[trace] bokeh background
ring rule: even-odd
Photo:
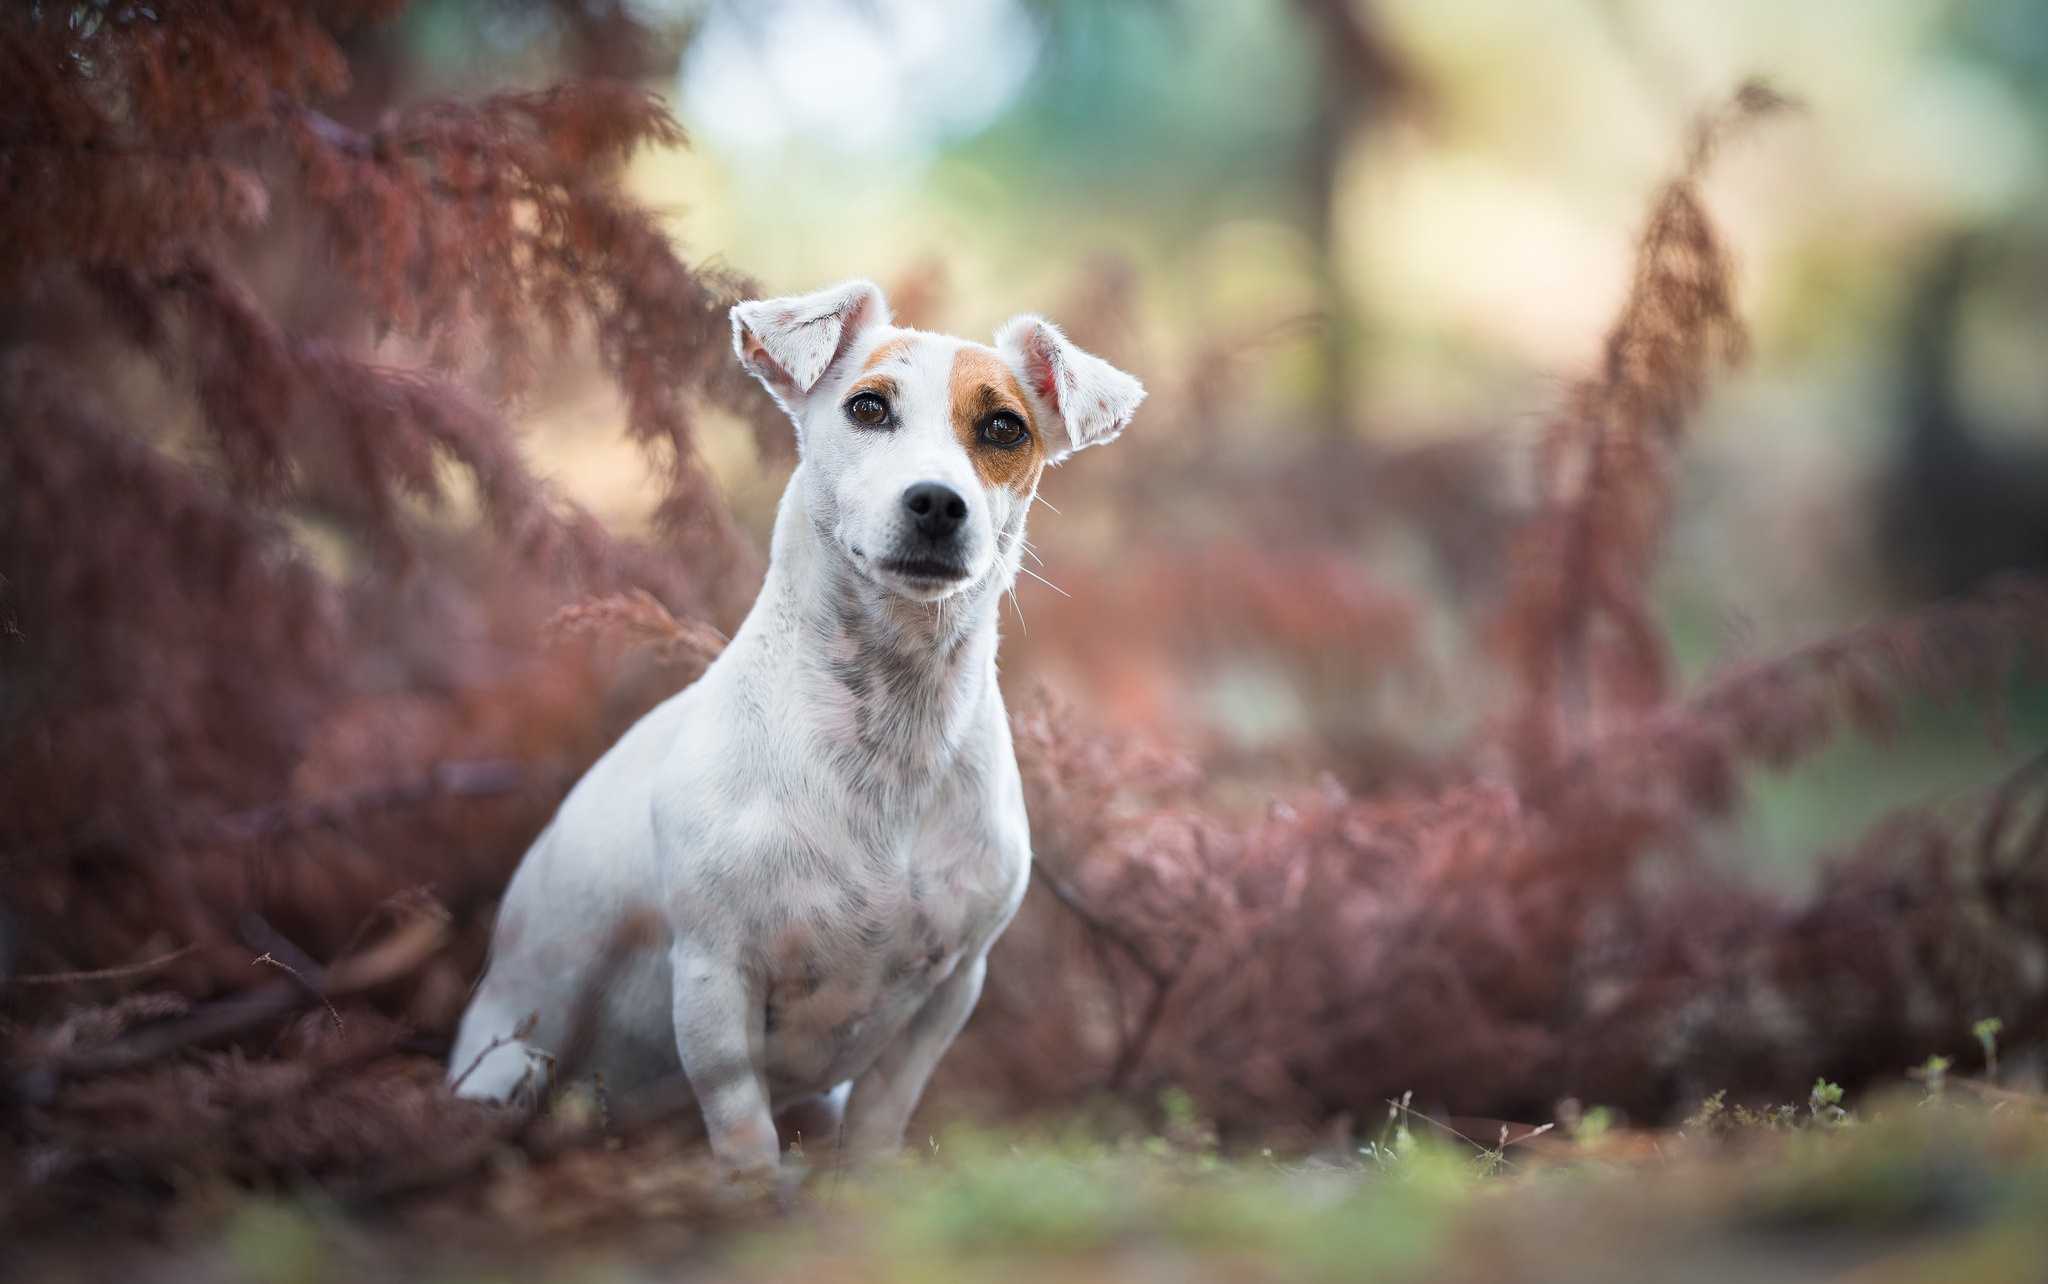
[[[2048,1007],[2048,591],[2048,308],[2048,26],[2031,0],[1866,0],[1805,4],[1406,0],[337,0],[35,4],[0,19],[0,76],[22,108],[0,126],[0,418],[0,1156],[7,1215],[57,1228],[122,1209],[148,1221],[199,1191],[298,1190],[500,1226],[591,1223],[680,1194],[623,1175],[682,1171],[674,1137],[581,1086],[532,1114],[491,1114],[447,1096],[440,1064],[507,878],[569,784],[637,715],[699,674],[751,602],[794,442],[728,357],[730,302],[874,277],[906,323],[974,336],[1035,310],[1150,388],[1132,431],[1048,475],[1002,653],[1040,863],[977,1016],[941,1070],[918,1123],[1047,1121],[1189,1148],[1356,1154],[1390,1099],[1471,1129],[1683,1120],[1703,1102],[1797,1103],[1823,1074],[1860,1091],[1940,1055],[2000,1093],[2038,1090]]]
[[[1113,719],[1161,723],[1234,760],[1327,767],[1352,784],[1373,784],[1383,741],[1454,745],[1491,711],[1466,646],[1503,568],[1496,537],[1528,494],[1518,458],[1570,379],[1590,369],[1624,293],[1648,194],[1678,163],[1692,116],[1759,76],[1809,107],[1719,159],[1705,193],[1730,248],[1754,354],[1701,408],[1655,601],[1684,675],[1787,646],[2048,558],[2048,205],[2048,29],[2023,2],[1679,6],[1650,3],[927,4],[829,2],[692,7],[672,94],[693,146],[641,157],[628,178],[690,245],[789,293],[858,274],[877,278],[916,325],[983,336],[1016,310],[1045,310],[1156,389],[1137,436],[1050,478],[1035,532],[1049,578],[1074,597],[1025,581],[1004,670],[1014,690],[1045,679]],[[1969,790],[2048,734],[2048,708],[2027,697],[2016,744],[1989,741],[1975,715],[1919,708],[1901,744],[1844,744],[1759,788],[1727,853],[1762,877],[1800,886],[1815,855],[1893,806]],[[610,523],[647,522],[660,491],[596,389],[533,417],[535,459]],[[413,16],[417,81],[441,89],[501,73],[463,4]],[[785,468],[729,423],[705,447],[747,529],[762,541]],[[1291,625],[1240,607],[1268,555],[1299,559],[1305,595],[1337,604],[1314,644],[1277,636]]]

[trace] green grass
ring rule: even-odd
[[[1107,1146],[1080,1140],[1021,1139],[966,1130],[941,1136],[928,1155],[881,1175],[830,1179],[818,1202],[818,1215],[838,1232],[825,1247],[835,1257],[849,1247],[899,1280],[1009,1278],[1019,1267],[1134,1260],[1256,1264],[1292,1278],[1343,1278],[1368,1261],[1384,1271],[1417,1269],[1432,1259],[1476,1171],[1450,1152],[1417,1149],[1392,1173],[1365,1159],[1281,1163],[1265,1156],[1226,1160],[1210,1151],[1190,1153],[1156,1145]],[[755,1247],[772,1274],[799,1273],[815,1260],[816,1248],[790,1244],[772,1229],[757,1233]]]
[[[1463,1143],[1420,1116],[1391,1112],[1372,1135],[1311,1157],[1221,1153],[1186,1101],[1170,1102],[1163,1136],[1106,1141],[1079,1132],[949,1130],[899,1162],[854,1173],[816,1172],[777,1207],[705,1205],[687,1214],[637,1215],[562,1238],[516,1224],[491,1226],[491,1192],[454,1215],[471,1224],[442,1243],[449,1213],[354,1221],[320,1199],[247,1201],[209,1231],[147,1248],[183,1260],[197,1274],[261,1284],[317,1284],[385,1275],[448,1280],[610,1281],[656,1277],[753,1281],[1266,1280],[1419,1280],[1744,1279],[1746,1284],[1845,1276],[1893,1281],[2038,1280],[2048,1257],[2048,1102],[1989,1089],[1933,1071],[1913,1091],[1861,1108],[1823,1080],[1804,1103],[1754,1109],[1711,1098],[1680,1128],[1651,1134],[1618,1127],[1600,1110],[1582,1112],[1573,1132],[1502,1147]],[[661,1161],[616,1151],[620,1188],[667,1180],[654,1167],[702,1164],[673,1150]],[[545,1172],[520,1172],[516,1180],[548,1182]]]

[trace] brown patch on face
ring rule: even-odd
[[[890,360],[894,360],[906,354],[912,344],[908,336],[900,336],[881,343],[869,354],[862,367],[863,372],[870,371]]]
[[[1017,377],[999,357],[984,348],[964,347],[956,353],[949,378],[950,417],[956,436],[968,454],[983,485],[1004,486],[1021,496],[1029,494],[1037,482],[1045,460],[1044,442]],[[997,411],[1013,414],[1027,426],[1027,436],[1020,444],[1006,448],[989,443],[981,437],[981,424]]]
[[[899,385],[893,377],[882,374],[868,374],[861,377],[847,390],[846,397],[848,401],[860,393],[874,393],[881,396],[893,405],[899,396]]]
[[[880,343],[862,364],[862,376],[846,391],[848,400],[861,393],[875,393],[893,404],[899,396],[899,384],[891,375],[871,373],[880,366],[905,354],[910,346],[910,339],[905,335]]]

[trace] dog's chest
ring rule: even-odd
[[[1022,875],[1022,864],[985,845],[916,863],[899,878],[853,883],[827,904],[813,904],[772,930],[763,943],[768,1071],[772,1082],[789,1093],[814,1092],[859,1074],[962,962],[980,955],[1008,919]]]

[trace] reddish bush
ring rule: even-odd
[[[344,44],[398,5],[238,2],[114,7],[20,6],[0,20],[0,53],[15,104],[0,152],[7,331],[1,344],[0,599],[8,680],[0,699],[0,836],[17,968],[58,970],[133,958],[168,940],[219,946],[252,912],[305,926],[307,947],[331,946],[396,887],[432,881],[456,899],[495,885],[569,774],[603,745],[605,680],[574,652],[542,657],[538,625],[563,602],[632,585],[729,625],[751,592],[757,556],[740,541],[693,452],[689,408],[704,399],[760,411],[726,358],[724,309],[739,283],[680,261],[653,213],[624,197],[615,179],[635,148],[679,143],[676,124],[641,90],[597,80],[470,103],[423,102],[351,126],[324,105],[349,103]],[[553,349],[586,340],[623,395],[629,429],[669,480],[660,549],[614,538],[528,472],[503,409]],[[318,824],[299,824],[296,799],[376,796],[373,842],[330,804]],[[486,793],[451,833],[443,802]],[[207,970],[205,950],[177,968],[194,985]],[[507,758],[495,775],[447,762]]]
[[[1461,1114],[1535,1118],[1572,1093],[1657,1118],[1709,1090],[1786,1094],[1815,1078],[1893,1075],[1934,1048],[1965,1046],[1969,1020],[1992,1011],[2038,1040],[2048,988],[2033,961],[2048,939],[2041,861],[2048,825],[2015,823],[2014,810],[2042,806],[2034,771],[1998,791],[1982,823],[1910,814],[1880,829],[1839,864],[1808,905],[1787,905],[1710,865],[1700,846],[1734,805],[1745,767],[1786,767],[1846,727],[1880,732],[1910,696],[2001,698],[2013,680],[2048,679],[2048,589],[2022,582],[1722,673],[1691,697],[1673,698],[1647,592],[1669,506],[1675,454],[1713,363],[1741,351],[1726,257],[1696,189],[1702,168],[1727,129],[1784,103],[1755,85],[1700,127],[1683,173],[1654,200],[1630,292],[1605,342],[1600,372],[1574,386],[1542,437],[1539,504],[1519,525],[1496,633],[1515,699],[1500,756],[1484,739],[1455,761],[1361,799],[1330,783],[1283,799],[1257,820],[1221,814],[1184,776],[1162,794],[1129,746],[1056,732],[1043,717],[1019,723],[1038,831],[1041,888],[999,947],[987,1011],[945,1068],[985,1108],[1071,1107],[1107,1090],[1143,1105],[1169,1084],[1187,1088],[1226,1125],[1248,1133],[1373,1113],[1406,1090]]]
[[[0,1194],[11,1217],[157,1203],[201,1174],[243,1186],[315,1179],[354,1202],[387,1202],[447,1184],[512,1145],[577,1184],[618,1157],[589,1145],[611,1126],[653,1146],[655,1105],[628,1102],[598,1120],[488,1116],[447,1096],[433,1062],[478,961],[493,896],[567,784],[638,712],[697,672],[754,589],[756,568],[694,457],[689,410],[706,400],[761,414],[725,360],[721,310],[737,284],[687,265],[615,179],[636,146],[678,142],[673,122],[639,91],[598,81],[472,102],[348,107],[342,36],[395,5],[234,3],[14,9],[0,20],[0,62],[19,108],[0,131],[0,295],[0,495],[0,1009],[8,1042]],[[2038,780],[2018,778],[1971,821],[1905,815],[1841,860],[1810,903],[1784,904],[1711,867],[1701,850],[1749,764],[1785,764],[1845,724],[1879,724],[1906,692],[1986,690],[2048,658],[2048,593],[2021,585],[1750,665],[1677,697],[1645,596],[1671,497],[1673,456],[1715,364],[1740,350],[1725,257],[1696,185],[1724,126],[1779,104],[1747,89],[1654,202],[1633,286],[1601,359],[1544,434],[1538,506],[1446,559],[1468,569],[1513,540],[1494,636],[1514,711],[1502,736],[1377,752],[1369,795],[1327,780],[1248,808],[1249,789],[1137,734],[1097,735],[1056,705],[1026,706],[1015,721],[1041,865],[1027,908],[1000,945],[985,1005],[941,1072],[931,1110],[1065,1110],[1105,1096],[1142,1111],[1179,1084],[1236,1135],[1322,1127],[1406,1090],[1462,1113],[1535,1118],[1566,1093],[1661,1115],[1708,1087],[1784,1094],[1812,1079],[1889,1073],[1997,1011],[2012,1046],[2040,1042],[2048,917]],[[1092,600],[1086,619],[1052,608],[1036,646],[1090,646],[1184,675],[1137,695],[1097,668],[1089,696],[1158,713],[1248,635],[1342,694],[1372,670],[1411,659],[1419,605],[1327,555],[1247,540],[1223,557],[1145,552],[1138,579],[1067,577]],[[668,485],[660,548],[612,537],[526,470],[505,415],[549,351],[587,343]],[[1140,505],[1179,502],[1172,469],[1141,478],[1107,469]],[[1475,473],[1466,457],[1423,460],[1403,475],[1444,489]],[[621,48],[614,13],[576,61],[600,66]],[[1355,501],[1348,476],[1316,493],[1333,511]]]

